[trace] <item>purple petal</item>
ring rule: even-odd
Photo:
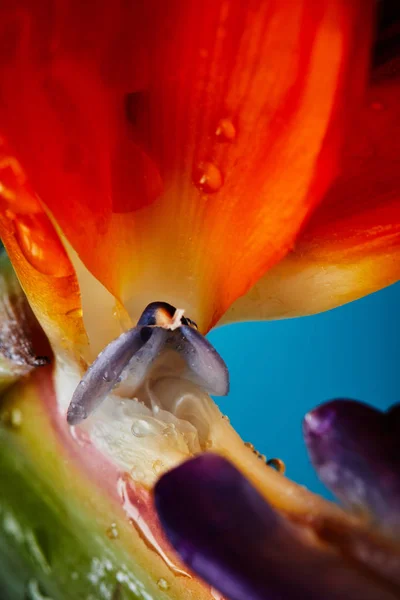
[[[89,416],[102,402],[118,382],[122,372],[131,360],[133,356],[156,332],[156,328],[136,327],[122,334],[108,345],[98,356],[89,368],[75,390],[67,414],[67,420],[70,425],[76,425]]]
[[[156,485],[154,493],[156,509],[168,539],[185,563],[208,583],[232,600],[343,600],[349,598],[353,600],[387,600],[396,596],[376,586],[370,578],[353,569],[333,553],[324,553],[319,547],[311,545],[304,536],[301,529],[287,522],[268,505],[263,498],[235,467],[221,457],[211,454],[203,454],[181,465],[163,476]]]
[[[378,520],[390,530],[400,533],[400,406],[394,407],[386,414],[367,405],[352,400],[335,400],[318,407],[306,416],[304,422],[304,434],[311,460],[320,478],[331,491],[347,506],[365,509],[373,513]]]
[[[132,394],[144,382],[155,360],[166,350],[170,349],[180,354],[188,367],[183,373],[180,366],[177,374],[192,381],[209,393],[224,395],[228,393],[229,385],[229,375],[225,363],[208,341],[192,327],[186,324],[189,320],[181,318],[182,324],[172,330],[171,327],[175,312],[174,307],[164,302],[155,302],[148,305],[142,314],[138,326],[121,335],[104,349],[89,368],[75,390],[67,412],[67,420],[70,425],[78,424],[92,413],[121,380],[122,376],[126,374],[125,391],[129,388]]]
[[[226,364],[218,353],[205,337],[192,327],[186,325],[182,325],[172,333],[169,339],[169,345],[183,357],[190,370],[184,375],[198,385],[208,393],[219,396],[227,395],[229,391],[229,373]]]

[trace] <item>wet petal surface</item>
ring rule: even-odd
[[[71,274],[71,265],[45,212],[49,211],[84,266],[125,308],[135,323],[144,305],[159,297],[188,310],[204,333],[215,323],[229,306],[289,251],[302,224],[321,199],[335,175],[347,115],[365,84],[374,3],[370,0],[322,0],[310,10],[308,0],[272,3],[255,0],[245,3],[220,0],[193,1],[98,2],[95,9],[78,1],[18,0],[9,9],[2,7],[0,37],[12,50],[0,55],[0,131],[11,144],[4,157],[18,166],[24,183],[41,198],[34,221],[23,210],[24,196],[2,197],[0,204],[0,231],[28,225],[39,249],[32,257],[33,271],[27,267],[18,239],[8,235],[5,244],[33,296],[36,287],[30,284],[38,264],[48,266],[46,248],[55,247],[58,288],[51,277],[42,280],[50,298],[63,292],[60,287]],[[81,291],[85,286],[86,272],[77,274]],[[0,169],[0,182],[5,186],[8,172]],[[46,232],[53,244],[39,242]],[[47,227],[38,227],[44,217]]]
[[[208,341],[208,340],[197,331],[188,325],[183,325],[171,334],[169,341],[170,346],[182,356],[187,364],[188,368],[186,375],[192,381],[197,384],[208,393],[219,396],[227,395],[229,391],[229,375],[228,370],[224,362],[218,353]]]

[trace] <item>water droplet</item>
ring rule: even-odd
[[[279,472],[279,473],[284,474],[286,469],[285,463],[280,459],[276,458],[272,458],[267,461],[267,465]]]
[[[133,435],[138,438],[142,438],[156,435],[161,432],[162,428],[161,424],[157,422],[157,420],[151,417],[144,418],[136,419],[133,423],[131,429]]]
[[[74,308],[76,309],[72,309],[66,312],[66,316],[73,318],[82,318],[83,314],[82,308]]]
[[[68,414],[72,416],[78,420],[79,421],[84,420],[87,418],[88,414],[85,408],[77,403],[71,402],[71,403],[68,410]],[[83,384],[82,387],[84,387]]]
[[[223,182],[221,172],[217,166],[210,162],[201,162],[195,171],[194,176],[194,181],[197,187],[201,190],[208,193],[214,193],[218,191],[222,186]]]
[[[135,503],[135,495],[130,496],[130,492],[132,492],[132,488],[123,475],[117,482],[117,491],[123,503],[123,508],[131,521],[147,545],[159,555],[164,562],[175,575],[191,578],[190,574],[183,570],[172,561],[160,545],[148,523],[141,513],[140,507],[141,506]],[[118,573],[117,575],[117,581],[123,581],[118,578]]]
[[[159,589],[164,590],[168,590],[170,586],[167,580],[163,578],[160,578],[157,583]]]
[[[59,239],[55,230],[47,216],[44,214],[24,215],[17,215],[13,221],[15,229],[15,235],[22,253],[27,261],[38,271],[43,274],[55,277],[64,277],[73,274],[73,268]]]
[[[109,539],[117,539],[119,536],[119,532],[116,523],[112,523],[108,529],[106,530],[106,534]]]
[[[11,411],[10,416],[10,426],[17,429],[21,427],[23,420],[23,418],[21,410],[17,408],[13,408]]]
[[[222,419],[228,423],[230,423],[230,420],[228,416],[226,415],[222,415]]]
[[[154,461],[152,466],[153,472],[157,475],[158,475],[162,472],[163,466],[163,464],[161,460],[158,460]]]
[[[227,141],[229,142],[234,140],[236,136],[236,130],[231,120],[227,118],[222,118],[218,123],[215,132],[216,137],[217,136],[218,140],[222,142]]]
[[[111,379],[111,374],[107,371],[105,371],[102,376],[102,379],[106,382],[110,382],[112,378]]]
[[[163,436],[167,438],[176,438],[177,434],[176,427],[174,423],[169,423],[164,429],[162,433]]]

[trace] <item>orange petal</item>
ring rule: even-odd
[[[98,2],[95,8],[76,0],[50,3],[40,0],[20,0],[16,9],[1,18],[9,39],[12,31],[14,48],[2,56],[0,125],[34,187],[84,264],[128,310],[134,319],[149,301],[164,300],[187,309],[203,330],[215,323],[226,309],[289,250],[302,223],[320,199],[336,172],[336,161],[346,117],[363,84],[368,53],[373,2],[338,0],[271,2],[255,0],[246,3],[217,0],[194,1]]]
[[[11,153],[4,140],[0,140],[0,231],[2,240],[12,260],[16,272],[24,287],[32,306],[52,342],[74,353],[73,345],[82,343],[85,338],[81,315],[79,289],[72,265],[49,219],[29,186],[21,166]]]
[[[361,297],[400,280],[400,59],[395,59],[374,71],[363,108],[355,121],[344,151],[343,171],[300,235],[294,251],[259,281],[247,295],[234,304],[225,317],[225,321],[290,316],[317,313]]]

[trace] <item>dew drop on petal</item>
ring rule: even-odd
[[[68,311],[64,314],[68,317],[75,318],[82,318],[83,314],[82,308],[76,308]]]
[[[174,423],[168,423],[166,427],[164,429],[162,433],[163,436],[168,439],[176,439],[177,436],[177,432],[176,427]]]
[[[27,261],[38,271],[43,274],[55,277],[64,277],[73,274],[73,268],[64,250],[52,225],[45,214],[36,214],[34,215],[17,215],[13,222],[15,230],[15,236],[21,251]]]
[[[162,433],[163,427],[155,418],[151,417],[145,417],[134,420],[131,429],[133,435],[138,438],[142,438],[157,435]]]
[[[157,583],[159,589],[164,590],[168,590],[170,586],[167,580],[163,578],[160,578]]]
[[[112,380],[112,376],[111,375],[108,371],[104,371],[103,376],[102,374],[102,379],[106,382],[110,382]]]
[[[215,134],[220,142],[230,142],[234,140],[236,136],[236,130],[231,120],[227,118],[222,118],[218,123],[215,132]]]
[[[220,169],[214,164],[210,162],[201,162],[195,170],[194,175],[194,182],[198,189],[207,193],[213,193],[217,192],[221,188],[223,183],[222,176]]]
[[[285,463],[280,459],[276,458],[272,458],[267,461],[267,465],[279,472],[279,473],[284,474],[286,469]]]
[[[119,536],[119,532],[116,523],[112,523],[108,529],[106,530],[106,534],[109,539],[117,539]]]

